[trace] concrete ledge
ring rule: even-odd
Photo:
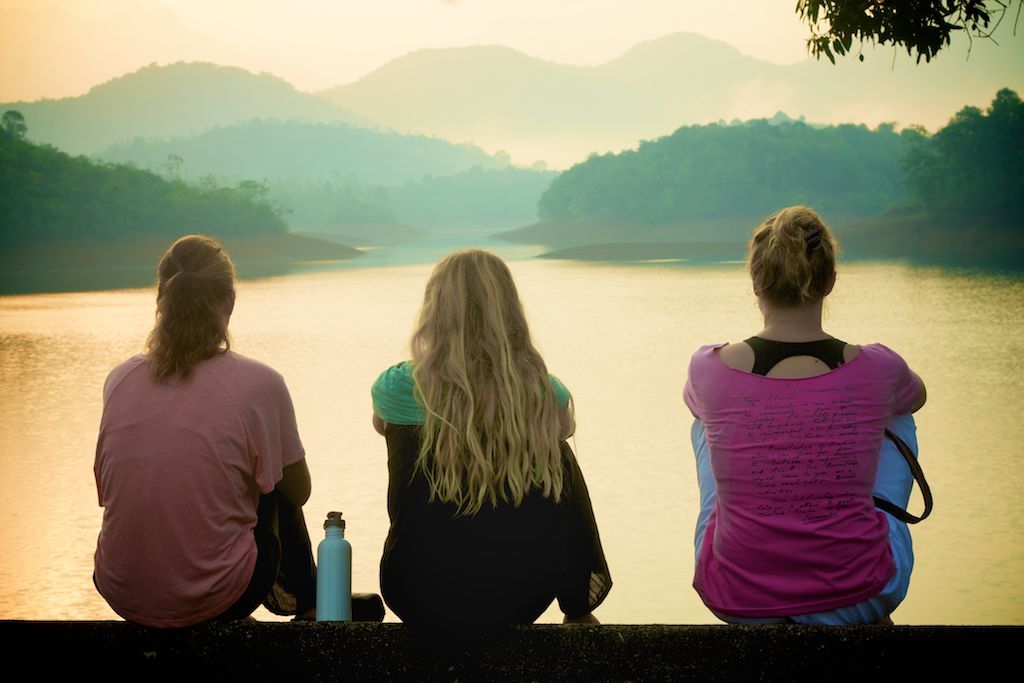
[[[245,622],[205,625],[179,630],[149,629],[122,622],[52,622],[0,621],[0,639],[8,653],[8,667],[19,661],[28,664],[32,677],[47,679],[49,673],[96,674],[105,678],[141,680],[245,680],[318,681],[407,680],[481,681],[816,680],[857,680],[864,683],[939,673],[942,679],[965,674],[975,681],[1018,669],[1012,659],[1024,647],[1024,627],[861,627],[629,625],[573,626],[544,625],[506,628],[497,631],[425,632],[395,624],[273,623]]]

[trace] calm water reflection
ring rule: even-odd
[[[575,447],[586,475],[616,586],[597,616],[607,622],[713,623],[692,589],[692,531],[698,501],[688,436],[690,420],[680,397],[689,355],[699,344],[742,338],[757,330],[758,313],[741,267],[636,267],[521,260],[513,264],[535,335],[550,367],[575,394],[578,428]],[[1024,281],[891,265],[857,264],[844,267],[828,311],[828,330],[852,342],[882,341],[899,351],[928,383],[929,403],[919,416],[922,461],[938,501],[932,517],[913,531],[918,561],[908,600],[894,616],[899,623],[1024,623],[1024,513],[1020,510],[1024,473],[1020,460],[1024,429],[1018,407],[1024,384],[1024,338],[1020,336]],[[139,350],[153,317],[153,293],[148,288],[105,292],[0,297],[0,477],[9,485],[0,505],[0,618],[103,619],[114,617],[90,584],[92,554],[101,518],[91,471],[103,380],[112,366]],[[379,267],[346,267],[241,283],[232,329],[235,349],[271,364],[285,375],[294,399],[315,485],[306,513],[315,539],[320,539],[320,520],[329,509],[344,509],[354,550],[355,589],[377,591],[377,564],[387,529],[385,448],[370,426],[369,387],[379,370],[407,356],[407,344],[430,265],[389,265],[382,255],[363,257]]]

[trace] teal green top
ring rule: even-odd
[[[415,382],[413,376],[413,366],[411,361],[405,361],[392,366],[381,373],[373,385],[371,391],[374,413],[384,421],[391,424],[408,425],[420,425],[425,423],[425,413],[422,405],[416,400],[414,392]],[[554,393],[556,404],[559,408],[565,408],[570,402],[570,392],[555,375],[549,375],[550,383]]]

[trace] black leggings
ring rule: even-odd
[[[235,604],[218,616],[215,620],[235,620],[247,618],[261,603],[274,614],[283,615],[302,614],[316,606],[315,569],[310,540],[301,507],[294,506],[280,493],[275,490],[260,497],[257,524],[253,531],[258,551],[257,562],[249,586]]]

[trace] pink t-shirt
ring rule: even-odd
[[[717,491],[717,504],[712,513],[697,563],[694,586],[707,606],[720,613],[748,617],[781,617],[825,611],[859,602],[880,593],[894,569],[887,539],[888,525],[884,514],[874,508],[872,491],[885,424],[891,416],[909,412],[922,387],[901,357],[881,344],[865,345],[853,360],[821,376],[797,379],[773,379],[727,367],[716,354],[720,344],[701,347],[691,359],[684,397],[693,415],[704,422]]]
[[[147,357],[136,356],[111,371],[104,388],[104,407],[93,470],[104,515],[95,555],[95,577],[98,589],[114,610],[125,619],[148,626],[177,627],[207,621],[232,605],[246,589],[255,566],[257,551],[252,531],[256,524],[259,495],[273,490],[285,467],[303,459],[304,451],[298,435],[293,405],[282,377],[272,368],[229,351],[197,364],[189,378],[158,385],[150,376]]]

